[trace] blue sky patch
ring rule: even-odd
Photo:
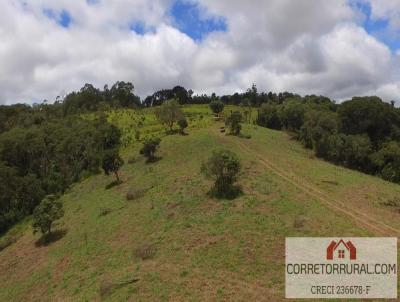
[[[371,7],[369,3],[357,1],[354,4],[358,10],[359,10],[365,15],[365,19],[362,25],[366,31],[377,39],[386,44],[393,52],[400,49],[400,39],[392,35],[388,32],[389,21],[386,19],[373,19],[371,16]]]
[[[196,41],[200,41],[211,32],[220,31],[227,31],[227,24],[225,18],[221,17],[209,17],[207,18],[201,15],[199,6],[195,3],[187,1],[181,0],[176,0],[171,9],[171,14],[174,19],[176,27],[182,32],[186,34]]]
[[[67,28],[69,27],[72,20],[71,16],[70,15],[66,10],[62,10],[62,11],[58,13],[51,9],[44,9],[43,12],[47,17],[54,20],[61,26],[65,28]]]
[[[137,21],[139,22],[135,22],[131,24],[130,25],[130,29],[140,35],[144,35],[147,33],[156,31],[151,27],[147,27],[143,21]]]

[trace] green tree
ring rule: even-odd
[[[57,200],[57,196],[52,195],[42,200],[42,201],[35,209],[33,213],[33,224],[32,224],[35,234],[38,230],[43,234],[51,234],[51,228],[54,222],[55,221],[63,217],[64,215],[63,205],[61,201]]]
[[[224,110],[224,103],[218,100],[214,100],[210,102],[209,106],[213,113],[219,117],[220,113]]]
[[[41,183],[34,174],[29,174],[21,177],[18,172],[14,167],[10,167],[1,162],[0,163],[0,233],[5,231],[14,223],[25,216],[31,214],[33,210],[39,203],[44,196],[44,193],[41,187]]]
[[[35,207],[45,195],[60,193],[64,192],[70,185],[86,176],[100,171],[104,150],[119,148],[121,132],[115,127],[109,124],[105,118],[97,118],[92,120],[80,118],[79,116],[71,116],[63,117],[57,113],[56,117],[25,127],[13,127],[0,135],[0,178],[8,179],[6,184],[7,191],[0,190],[2,197],[0,201],[0,232],[27,215],[30,215]]]
[[[105,94],[111,98],[110,102],[111,101],[118,104],[118,105],[122,107],[137,108],[141,106],[140,99],[139,97],[134,94],[134,86],[131,82],[117,81],[108,92],[106,88],[105,90]]]
[[[149,138],[145,140],[143,146],[140,151],[140,154],[144,155],[147,159],[147,162],[151,162],[155,160],[155,153],[159,147],[161,140],[160,138]]]
[[[282,128],[282,122],[279,111],[279,107],[278,105],[270,104],[263,104],[260,110],[256,121],[258,125],[269,128],[279,130],[283,129]]]
[[[371,142],[367,135],[347,135],[346,138],[344,154],[345,154],[345,163],[348,167],[359,170],[364,171],[368,171],[371,164],[370,156],[373,150]]]
[[[180,128],[181,135],[182,134],[184,134],[184,130],[188,127],[188,123],[186,119],[187,118],[183,118],[178,121],[178,125]]]
[[[287,129],[295,131],[300,130],[304,122],[305,110],[301,103],[298,101],[290,101],[284,106],[283,113],[283,120],[285,125]]]
[[[155,113],[158,120],[168,128],[171,133],[173,126],[175,122],[177,122],[184,117],[184,115],[179,106],[178,102],[175,100],[169,100],[156,109]]]
[[[233,185],[237,179],[238,174],[241,168],[240,161],[236,154],[228,150],[222,149],[220,150],[215,150],[207,161],[202,164],[201,168],[201,172],[208,178],[215,181],[212,191],[217,197],[226,197],[230,195],[235,191]]]
[[[338,111],[342,127],[342,131],[346,134],[368,134],[372,144],[376,147],[382,143],[385,139],[385,138],[391,134],[392,126],[395,125],[399,126],[400,122],[399,112],[389,104],[384,102],[379,97],[354,97],[351,101],[347,101],[342,103],[339,108]]]
[[[400,143],[393,141],[384,144],[380,150],[371,155],[371,159],[374,166],[374,173],[380,173],[384,179],[390,181],[400,183]]]
[[[110,173],[114,173],[116,177],[117,182],[120,182],[119,173],[118,173],[120,168],[121,168],[124,163],[123,159],[121,158],[117,149],[113,149],[109,150],[106,150],[103,157],[102,163],[102,167],[106,175],[109,175]]]
[[[236,111],[235,111],[228,117],[225,123],[229,128],[230,129],[230,133],[234,135],[239,135],[241,130],[242,115],[240,112]]]
[[[338,129],[338,125],[336,115],[328,111],[321,111],[310,109],[305,114],[304,122],[300,130],[299,138],[304,144],[306,148],[313,148],[316,152],[317,156],[326,157],[329,148],[328,143],[330,136],[337,133]]]
[[[329,135],[328,141],[329,139],[329,149],[327,158],[335,163],[343,165],[345,164],[346,153],[346,142],[347,138],[346,135],[342,134],[334,134],[330,136]]]

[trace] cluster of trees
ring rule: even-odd
[[[62,110],[64,115],[88,111],[95,111],[103,109],[116,108],[120,107],[125,108],[139,108],[141,104],[140,98],[134,94],[134,85],[129,82],[116,82],[110,89],[107,84],[102,91],[90,84],[86,84],[77,92],[72,92],[66,96],[61,104]]]
[[[194,95],[192,90],[188,90],[181,86],[177,86],[171,89],[166,89],[160,90],[145,98],[141,105],[146,107],[159,106],[171,99],[176,99],[179,104],[209,104],[219,101],[223,104],[230,105],[236,105],[258,107],[265,103],[273,102],[281,104],[288,98],[300,97],[299,95],[286,92],[277,94],[272,92],[258,92],[258,88],[254,85],[243,93],[235,93],[232,95],[227,95],[217,96],[214,92],[210,95],[203,94],[201,95]]]
[[[64,192],[71,184],[90,174],[99,172],[104,160],[109,152],[117,152],[120,142],[120,131],[106,121],[105,117],[99,117],[94,120],[85,120],[77,116],[69,116],[65,118],[54,118],[46,119],[38,123],[34,122],[28,127],[15,126],[0,135],[0,232],[7,230],[10,226],[27,215],[32,214],[33,210],[45,196]]]
[[[191,90],[187,90],[183,87],[177,86],[171,89],[166,89],[160,90],[149,96],[145,98],[143,102],[143,106],[148,107],[159,106],[168,101],[172,99],[176,100],[180,104],[188,104],[193,103],[193,97],[192,99],[193,91]]]
[[[44,101],[40,104],[35,104],[31,106],[24,104],[19,104],[8,106],[0,106],[0,133],[7,131],[14,127],[29,127],[32,125],[37,125],[48,119],[61,118],[71,115],[79,114],[87,112],[94,112],[107,110],[111,108],[138,108],[143,106],[139,97],[134,92],[134,85],[129,82],[118,81],[110,88],[106,84],[103,89],[99,89],[90,84],[85,84],[79,91],[75,91],[68,94],[62,99],[58,96],[52,105]]]
[[[141,100],[135,93],[134,85],[130,82],[118,81],[110,87],[106,85],[101,89],[95,87],[91,84],[85,84],[80,90],[71,92],[64,97],[57,97],[53,104],[50,104],[46,101],[40,104],[35,104],[31,106],[20,104],[9,106],[0,106],[0,133],[10,129],[15,126],[31,125],[33,123],[39,123],[50,117],[61,117],[88,112],[94,112],[107,110],[113,108],[132,108],[153,107],[160,106],[172,99],[176,101],[179,105],[188,104],[208,104],[212,103],[218,106],[223,105],[238,105],[252,107],[258,107],[263,104],[272,103],[282,104],[286,99],[299,97],[298,95],[286,92],[277,94],[272,92],[267,93],[263,92],[259,93],[255,84],[245,92],[229,95],[217,96],[214,92],[210,95],[193,95],[193,91],[180,86],[176,86],[171,89],[162,89]]]
[[[258,113],[257,124],[266,127],[279,130],[284,129],[296,133],[298,138],[306,147],[314,150],[317,156],[346,167],[359,170],[371,174],[378,175],[389,181],[400,183],[400,110],[376,97],[356,97],[351,100],[337,104],[324,97],[308,96],[303,98],[297,97],[287,99],[281,103],[275,102],[270,102],[261,106]]]
[[[224,121],[232,134],[240,135],[242,121],[246,120],[251,121],[251,109],[256,107],[258,111],[256,124],[278,130],[284,129],[296,134],[299,140],[308,148],[312,148],[317,156],[344,166],[380,176],[387,180],[400,183],[400,110],[376,97],[355,98],[339,105],[325,97],[312,95],[303,97],[290,93],[259,93],[255,85],[243,93],[220,96],[214,95],[193,95],[193,91],[177,86],[172,89],[161,90],[148,97],[142,102],[134,93],[134,85],[128,82],[117,82],[109,88],[99,89],[88,83],[78,91],[70,93],[63,99],[58,98],[53,104],[47,104],[0,106],[0,232],[7,230],[11,225],[25,216],[33,213],[36,206],[43,200],[49,201],[48,196],[64,192],[70,185],[89,174],[99,172],[101,168],[108,174],[114,173],[119,183],[119,169],[124,163],[119,155],[120,133],[118,129],[108,124],[101,112],[113,108],[133,108],[157,106],[155,111],[158,119],[173,134],[175,125],[179,126],[179,132],[183,134],[188,125],[185,115],[179,106],[183,104],[210,104],[210,108],[218,118],[226,104],[240,105],[248,109],[243,116],[238,112],[233,112]],[[156,160],[155,153],[161,142],[156,138],[145,141],[141,152],[150,162]],[[83,112],[98,112],[93,120],[84,119],[80,117]],[[233,158],[228,154],[219,154],[219,158]],[[203,171],[210,176],[210,172],[204,167]],[[220,185],[216,183],[215,187],[218,192]],[[222,182],[234,182],[234,178]],[[210,161],[210,167],[216,162]]]
[[[52,105],[45,102],[31,106],[19,104],[10,106],[0,106],[0,189],[2,193],[0,197],[0,233],[5,231],[15,223],[24,217],[31,214],[41,201],[48,201],[47,196],[62,193],[73,183],[90,174],[98,173],[102,167],[106,174],[113,174],[120,183],[119,170],[124,163],[119,154],[119,150],[121,133],[117,128],[109,124],[101,111],[113,108],[137,108],[141,106],[140,98],[135,95],[133,84],[128,82],[117,82],[110,88],[106,85],[102,91],[87,83],[79,91],[68,94],[63,100],[57,99]],[[188,123],[179,105],[192,95],[183,88],[178,87],[172,90],[176,100],[168,102],[162,101],[157,111],[157,118],[171,130],[176,123],[179,127],[180,134],[184,134],[184,130],[188,127]],[[155,153],[160,142],[155,139],[144,142],[143,154],[152,162],[155,158]],[[94,119],[82,119],[80,114],[86,112],[97,112]]]

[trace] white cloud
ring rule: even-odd
[[[400,28],[400,1],[396,0],[367,0],[371,6],[371,17],[374,19],[384,19],[388,20],[392,29],[398,31]]]
[[[228,27],[227,33],[212,33],[206,39],[197,43],[174,27],[174,23],[168,13],[172,0],[135,0],[99,1],[93,5],[85,1],[61,0],[28,0],[25,6],[21,0],[0,0],[2,11],[0,22],[0,103],[46,99],[54,100],[56,96],[80,87],[87,82],[100,86],[120,80],[132,81],[140,95],[144,96],[158,89],[181,85],[199,92],[231,93],[244,90],[254,83],[261,89],[268,90],[323,94],[339,99],[370,93],[376,93],[387,99],[398,99],[400,76],[395,70],[397,59],[385,45],[374,38],[358,25],[358,14],[348,5],[347,0],[271,0],[267,1],[211,0],[199,0],[202,15],[225,16]],[[43,13],[43,9],[50,9],[58,14],[65,10],[72,16],[72,23],[65,29]],[[147,28],[155,29],[139,36],[128,27],[136,22],[144,22]],[[394,16],[393,11],[400,12],[400,8],[390,6],[386,0],[390,9],[379,11],[372,6],[374,17]]]

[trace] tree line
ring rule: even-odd
[[[262,105],[259,109],[256,123],[261,126],[278,130],[284,129],[293,133],[303,143],[305,147],[314,150],[316,156],[346,167],[367,173],[380,176],[384,179],[393,182],[400,183],[400,111],[391,104],[384,102],[379,97],[355,97],[340,104],[336,104],[329,100],[318,97],[296,97],[288,99],[281,103],[271,102]]]
[[[118,82],[110,87],[106,86],[101,90],[87,83],[78,91],[72,92],[50,104],[45,102],[31,106],[20,104],[0,107],[0,232],[4,232],[17,221],[32,213],[35,208],[45,197],[62,193],[73,183],[102,169],[107,173],[114,173],[118,181],[118,171],[123,162],[118,153],[121,134],[119,130],[107,122],[104,112],[113,108],[140,108],[157,106],[155,113],[158,119],[171,132],[175,124],[179,126],[181,135],[189,124],[178,106],[184,104],[208,104],[218,118],[225,105],[237,105],[248,108],[257,108],[256,124],[273,129],[290,131],[308,148],[313,149],[316,155],[337,164],[379,176],[390,181],[400,183],[400,110],[376,97],[356,97],[348,101],[338,104],[326,97],[312,95],[303,97],[299,95],[287,92],[277,94],[272,92],[258,92],[255,84],[245,92],[219,96],[215,94],[207,95],[193,95],[193,91],[180,86],[158,91],[142,100],[135,94],[134,85],[128,82]],[[240,122],[244,119],[250,120],[236,112],[225,120],[231,133],[238,135],[240,131]],[[154,153],[160,143],[157,139],[145,141],[141,152],[150,162],[155,160]],[[82,117],[82,113],[96,112],[92,119]]]
[[[40,121],[32,121],[31,125],[16,126],[7,131],[3,132],[0,137],[0,232],[4,232],[15,223],[26,216],[32,214],[33,210],[46,195],[63,193],[73,183],[91,174],[99,172],[106,155],[114,150],[118,150],[121,135],[118,129],[108,123],[103,115],[93,120],[85,120],[76,115],[63,118],[51,118]]]

